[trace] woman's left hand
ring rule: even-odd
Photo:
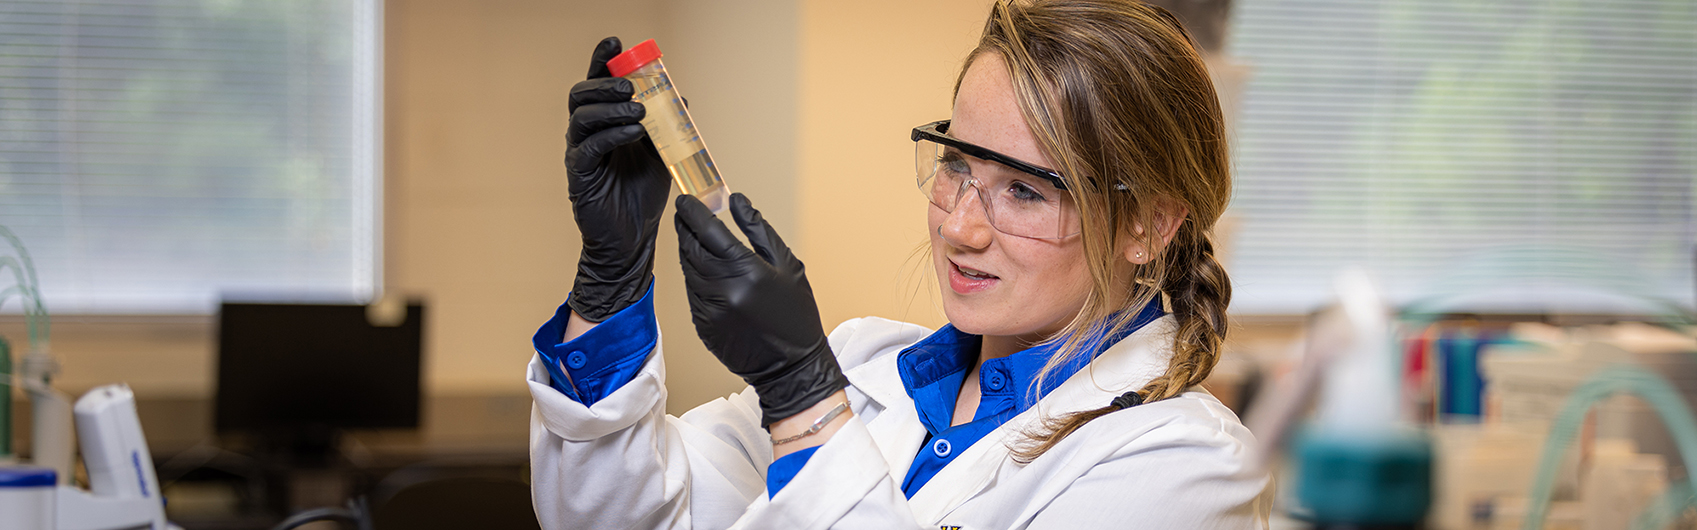
[[[693,322],[706,347],[729,369],[755,388],[763,413],[762,426],[796,415],[849,385],[828,345],[816,304],[802,264],[743,194],[735,193],[730,200],[732,216],[755,249],[744,246],[697,198],[686,195],[678,197],[676,221],[682,265]]]

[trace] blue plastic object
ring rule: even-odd
[[[0,488],[52,487],[56,484],[56,472],[51,468],[28,466],[16,466],[12,467],[0,467]]]
[[[1482,412],[1481,401],[1484,383],[1479,371],[1479,360],[1478,355],[1482,341],[1476,340],[1466,331],[1448,333],[1437,341],[1437,349],[1440,355],[1442,371],[1439,405],[1441,414],[1447,418],[1468,417],[1476,421]]]

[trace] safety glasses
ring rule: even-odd
[[[913,128],[911,138],[916,144],[916,170],[918,187],[931,203],[946,212],[953,213],[969,188],[974,189],[992,227],[1006,234],[1035,239],[1061,239],[1075,235],[1081,231],[1077,207],[1060,173],[948,136],[949,119]]]

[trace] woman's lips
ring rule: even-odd
[[[979,271],[969,274],[951,260],[949,270],[949,278],[951,289],[960,294],[968,294],[986,290],[994,286],[1001,280],[997,277]]]

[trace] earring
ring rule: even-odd
[[[1138,251],[1135,256],[1136,259],[1142,259],[1144,255],[1144,251]]]

